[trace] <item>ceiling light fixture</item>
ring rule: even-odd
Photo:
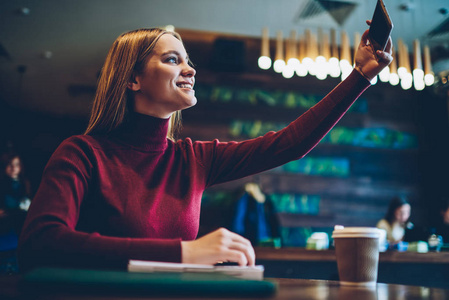
[[[398,85],[399,83],[399,77],[397,71],[397,59],[396,52],[394,47],[392,47],[392,55],[393,59],[389,67],[390,74],[389,75],[389,83],[394,86]]]
[[[284,52],[283,37],[282,31],[278,31],[277,33],[276,44],[276,53],[275,60],[273,66],[275,72],[280,73],[282,72],[285,66],[284,56]]]
[[[424,48],[424,71],[425,75],[424,76],[424,80],[426,85],[429,86],[433,85],[435,81],[435,77],[433,72],[432,69],[430,53],[430,49],[429,46],[426,45]]]
[[[266,70],[270,68],[272,63],[270,55],[269,42],[269,34],[268,29],[266,26],[262,31],[262,40],[261,51],[261,55],[258,60],[258,66],[262,69]]]
[[[296,31],[292,30],[289,37],[284,42],[282,30],[276,33],[276,53],[273,68],[275,72],[280,73],[286,78],[291,78],[294,74],[303,77],[309,74],[315,76],[322,81],[329,75],[333,77],[340,77],[342,81],[353,71],[355,54],[361,37],[360,33],[355,33],[353,47],[351,47],[349,37],[345,31],[341,31],[340,47],[338,47],[336,39],[337,34],[334,28],[330,30],[330,35],[318,28],[318,37],[306,28],[303,36],[298,36]],[[427,86],[434,85],[435,77],[432,69],[429,46],[424,46],[422,55],[419,39],[413,42],[413,56],[409,55],[407,46],[400,38],[397,43],[397,48],[392,48],[392,57],[396,57],[389,66],[383,69],[380,74],[372,79],[371,84],[376,84],[379,80],[394,86],[399,84],[405,91],[414,86],[416,90],[421,91]],[[260,68],[266,70],[271,67],[270,50],[270,41],[267,28],[263,28],[262,35],[261,55],[258,62]],[[261,60],[267,60],[266,65],[262,64]]]

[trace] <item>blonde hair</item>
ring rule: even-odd
[[[150,29],[139,29],[128,32],[121,35],[115,40],[109,51],[100,75],[88,125],[84,134],[88,135],[109,133],[123,123],[131,107],[133,97],[131,92],[128,88],[128,83],[133,79],[135,75],[143,71],[146,62],[160,37],[165,34],[171,34],[182,42],[181,37],[176,33],[157,28]],[[181,125],[181,111],[176,111],[171,117],[167,137],[173,140]]]

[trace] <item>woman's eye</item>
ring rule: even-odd
[[[167,57],[167,62],[176,64],[178,61],[176,57],[169,57],[168,59]]]

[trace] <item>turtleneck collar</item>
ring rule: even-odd
[[[167,139],[167,135],[170,118],[164,119],[134,112],[131,112],[126,121],[116,130],[111,134],[121,142],[137,149],[147,151],[164,151],[167,147],[168,144]]]

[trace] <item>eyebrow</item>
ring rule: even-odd
[[[174,54],[180,57],[182,57],[182,56],[178,51],[174,50],[170,50],[168,51],[167,51],[161,54],[163,55],[160,56],[165,56],[170,54]],[[188,54],[185,58],[186,61],[189,61],[189,57]]]

